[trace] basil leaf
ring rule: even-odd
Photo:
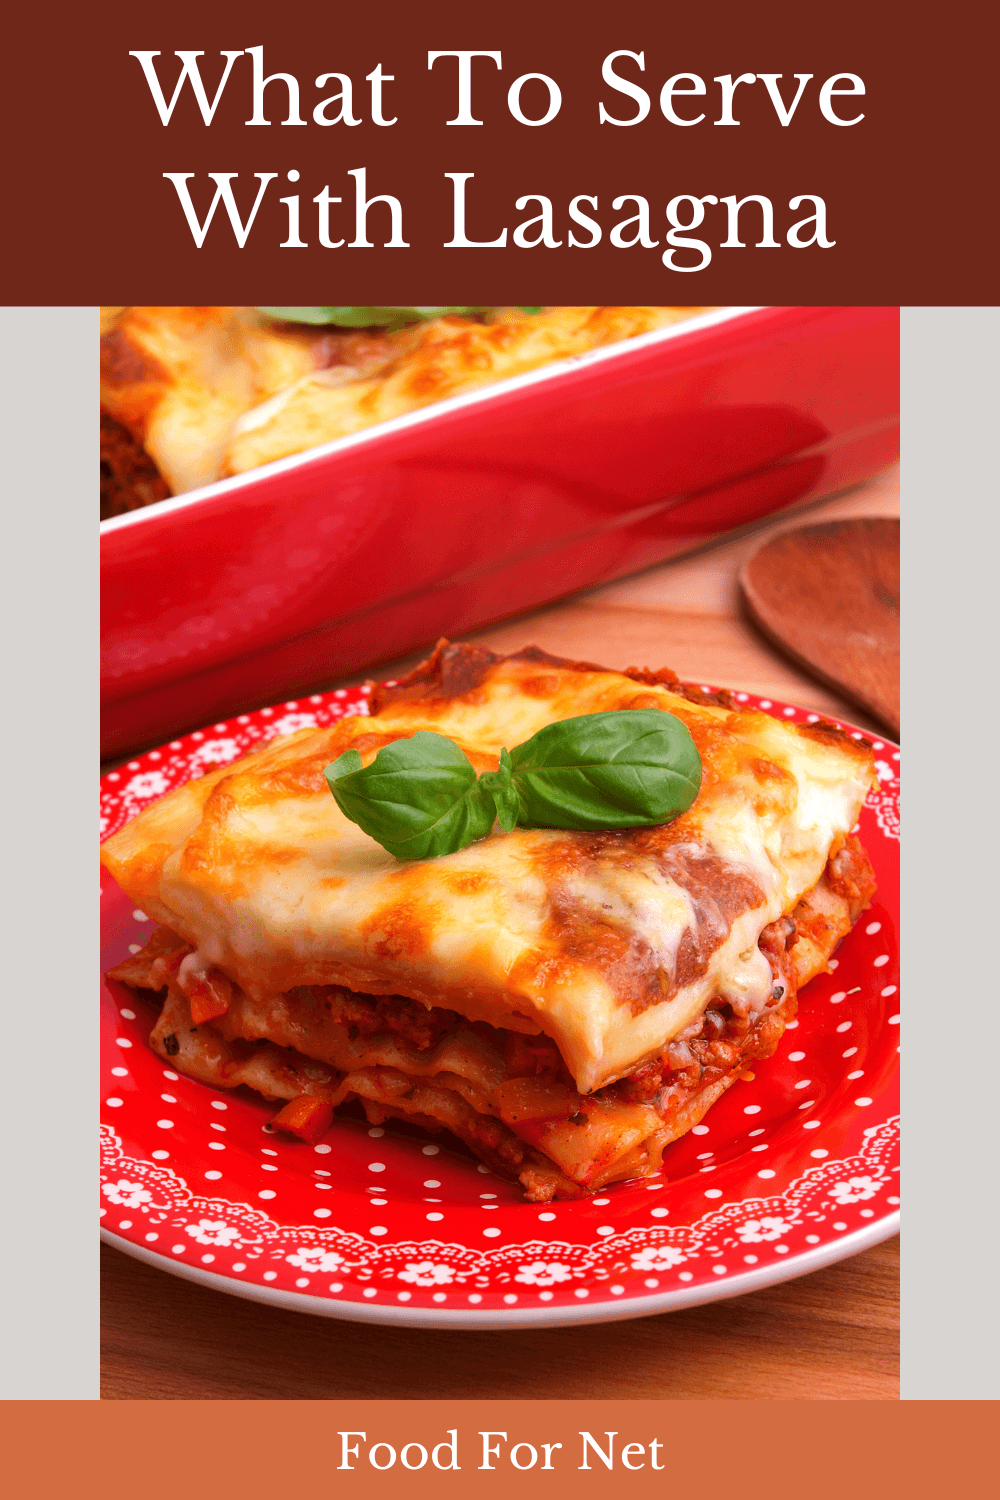
[[[431,306],[349,307],[262,307],[258,309],[270,316],[281,320],[316,325],[330,325],[351,328],[376,326],[394,329],[402,327],[409,323],[429,320],[449,314],[472,314],[489,312],[491,308],[483,306]],[[539,313],[542,307],[527,307],[520,309],[528,313]]]
[[[520,810],[519,797],[511,779],[511,759],[506,749],[501,749],[500,766],[497,772],[482,772],[478,783],[490,792],[496,809],[497,820],[505,833],[511,832],[517,822]]]
[[[360,754],[356,749],[348,749],[337,760],[325,769],[324,775],[332,792],[334,781],[363,768]]]
[[[346,751],[323,772],[341,812],[398,859],[420,859],[454,852],[490,832],[497,814],[489,789],[477,781],[475,769],[462,750],[448,738],[429,731],[418,731],[409,739],[399,740],[380,749],[373,762],[364,768],[357,750]]]
[[[477,775],[465,753],[449,738],[424,730],[382,748],[366,768],[356,748],[346,751],[323,772],[343,814],[399,859],[420,859],[453,853],[489,833],[496,819],[507,834],[516,826],[593,830],[613,830],[663,823],[677,817],[695,801],[702,779],[701,759],[686,726],[675,716],[657,709],[589,714],[551,724],[511,752],[502,749],[498,770]]]
[[[702,770],[700,757],[686,726],[673,715],[656,709],[614,711],[575,717],[548,725],[510,753],[512,779],[519,798],[519,824],[570,829],[620,829],[667,822],[690,807],[700,789]]]

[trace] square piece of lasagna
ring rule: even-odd
[[[679,682],[671,671],[614,671],[552,657],[534,647],[503,658],[483,648],[442,642],[429,660],[396,685],[372,687],[368,714],[281,738],[168,794],[105,843],[101,860],[133,902],[158,924],[146,949],[111,971],[112,979],[164,996],[151,1044],[172,1068],[220,1089],[246,1085],[283,1105],[274,1122],[313,1142],[328,1129],[336,1106],[357,1099],[373,1125],[398,1116],[433,1131],[450,1130],[496,1173],[521,1184],[530,1201],[575,1197],[659,1170],[665,1146],[689,1130],[750,1064],[772,1053],[796,1010],[797,990],[820,971],[875,892],[871,866],[853,831],[874,773],[872,746],[829,725],[789,723]],[[704,764],[701,789],[691,808],[668,824],[618,831],[502,830],[448,856],[402,863],[343,816],[326,785],[323,769],[350,747],[368,764],[382,746],[427,729],[460,744],[478,771],[497,768],[500,754],[552,722],[585,714],[627,709],[665,709],[687,725]]]

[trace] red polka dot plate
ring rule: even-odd
[[[517,1326],[625,1319],[734,1295],[803,1274],[877,1243],[898,1228],[898,748],[876,740],[880,786],[863,808],[859,830],[878,876],[879,896],[835,954],[831,972],[808,985],[777,1053],[729,1090],[695,1129],[668,1149],[662,1172],[583,1201],[528,1205],[515,1186],[495,1177],[450,1136],[429,1137],[398,1122],[374,1129],[348,1112],[315,1147],[269,1131],[272,1107],[243,1088],[227,1095],[175,1074],[147,1046],[155,1008],[113,981],[102,986],[102,1234],[111,1244],[160,1268],[236,1295],[337,1318],[443,1327]],[[263,709],[154,749],[103,779],[101,836],[106,838],[158,796],[272,736],[366,711],[366,689],[355,687]],[[142,945],[150,927],[105,872],[102,876],[102,972]],[[807,711],[740,693],[740,700],[792,721],[807,721]]]

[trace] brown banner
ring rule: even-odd
[[[20,302],[309,303],[348,293],[361,305],[387,295],[489,295],[495,303],[807,304],[990,301],[994,294],[991,221],[995,200],[979,180],[975,148],[989,93],[977,86],[987,52],[966,33],[953,70],[948,56],[962,29],[962,6],[933,35],[861,0],[816,9],[793,2],[688,9],[649,3],[590,8],[516,0],[490,13],[447,2],[405,7],[177,3],[152,10],[109,0],[97,10],[78,9],[50,28],[46,11],[19,13],[5,91],[21,134],[8,166],[8,201],[23,204],[23,225],[8,243],[8,282]]]

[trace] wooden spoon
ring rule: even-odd
[[[865,707],[898,738],[900,717],[899,678],[899,521],[888,517],[837,521],[788,530],[762,544],[745,565],[739,578],[745,605],[753,621],[775,645],[813,675]]]

